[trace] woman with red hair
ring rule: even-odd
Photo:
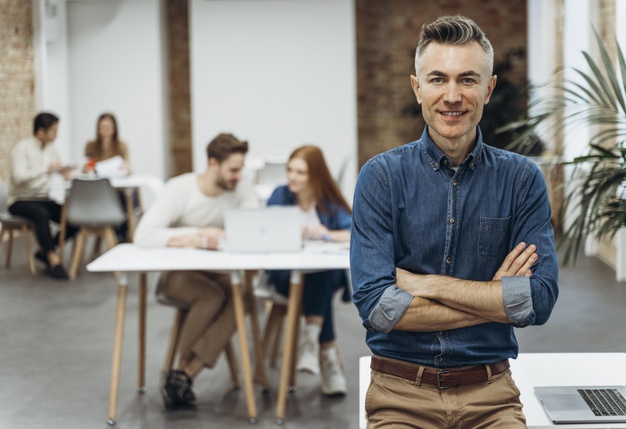
[[[295,205],[301,209],[303,238],[310,240],[320,240],[336,242],[350,242],[351,210],[330,173],[321,150],[317,146],[307,145],[294,150],[290,156],[287,166],[287,176],[288,184],[276,188],[268,201],[268,205]],[[330,396],[346,395],[347,391],[346,381],[338,354],[332,316],[332,302],[334,292],[347,285],[347,278],[345,269],[306,274],[303,295],[303,311],[306,318],[306,327],[299,350],[298,369],[321,375],[321,391],[323,395]],[[288,295],[290,270],[268,272],[268,280],[281,295]]]

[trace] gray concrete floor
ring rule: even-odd
[[[0,428],[61,428],[65,429],[106,428],[117,285],[112,275],[87,273],[83,269],[75,281],[64,283],[51,280],[40,271],[35,277],[29,273],[20,238],[16,240],[11,269],[4,268],[4,247],[1,253],[0,287]],[[172,412],[164,410],[158,388],[160,370],[174,313],[172,309],[156,303],[153,294],[155,276],[151,274],[148,306],[147,379],[145,394],[137,394],[137,296],[136,277],[132,277],[129,291],[117,419],[118,429],[145,428],[277,428],[274,419],[279,370],[270,368],[270,393],[264,394],[257,385],[255,391],[259,416],[256,425],[248,425],[244,392],[231,389],[226,365],[222,359],[215,369],[202,372],[194,385],[198,400],[196,409]],[[622,310],[626,302],[626,284],[615,283],[614,272],[598,260],[582,257],[576,266],[561,269],[561,294],[551,320],[543,327],[531,327],[516,331],[522,352],[626,351],[626,313]],[[307,374],[298,374],[297,391],[289,395],[284,428],[358,428],[358,358],[370,353],[364,343],[364,332],[354,306],[338,302],[335,309],[340,350],[345,363],[350,393],[344,398],[334,399],[320,397],[318,378]]]

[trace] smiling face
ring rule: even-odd
[[[217,171],[216,178],[216,185],[224,191],[234,190],[241,179],[245,156],[240,153],[233,153],[224,160],[220,165],[215,158],[211,158],[209,162]]]
[[[294,157],[287,163],[287,177],[289,190],[295,194],[300,194],[309,190],[309,175],[308,166],[305,160],[298,157]]]
[[[418,76],[411,76],[411,84],[417,100],[422,106],[422,114],[429,128],[429,135],[437,146],[452,159],[455,164],[462,162],[473,146],[476,138],[476,127],[481,119],[484,107],[488,102],[496,83],[496,76],[491,76],[488,64],[488,56],[477,42],[472,42],[462,45],[446,45],[434,42],[428,45],[421,56]]]

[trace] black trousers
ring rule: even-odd
[[[40,247],[45,254],[56,249],[59,241],[59,233],[53,239],[50,227],[50,221],[58,223],[60,222],[62,206],[51,200],[40,200],[28,201],[17,201],[9,207],[9,212],[14,215],[23,217],[32,221],[35,226],[35,234]],[[66,228],[66,240],[72,237],[78,232],[77,228],[67,225]]]

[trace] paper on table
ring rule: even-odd
[[[96,163],[96,171],[98,176],[103,177],[111,178],[116,177],[122,177],[127,175],[127,171],[124,167],[124,159],[118,155],[111,158]]]

